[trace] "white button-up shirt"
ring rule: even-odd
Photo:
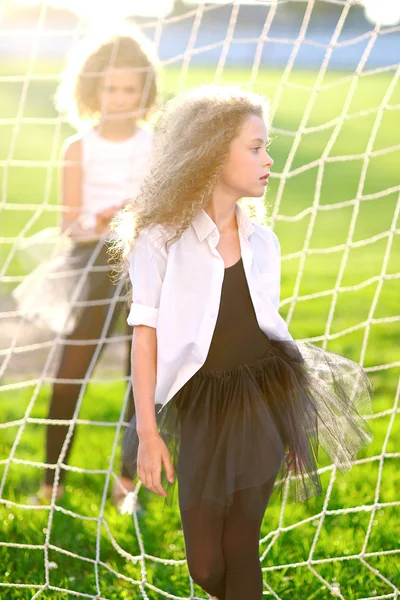
[[[225,267],[224,262],[216,248],[219,241],[219,232],[216,225],[205,211],[201,210],[181,237],[167,249],[165,243],[167,236],[165,229],[159,226],[142,231],[135,240],[129,259],[130,266],[129,273],[133,288],[133,300],[127,322],[132,326],[145,325],[156,328],[157,336],[157,361],[155,403],[165,405],[203,365],[207,357],[216,323],[220,302]],[[278,311],[280,292],[280,249],[277,237],[270,228],[251,221],[237,204],[236,212],[243,265],[258,324],[263,332],[271,339],[292,340],[286,324]]]

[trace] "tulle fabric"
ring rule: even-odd
[[[23,317],[38,327],[58,334],[67,335],[73,332],[79,320],[89,295],[97,286],[102,284],[104,277],[109,277],[109,271],[107,251],[104,241],[83,244],[75,243],[71,240],[58,246],[53,256],[40,264],[13,290],[12,294],[18,309]],[[37,253],[43,252],[43,248],[39,245]],[[35,244],[29,250],[35,254]]]
[[[288,481],[290,498],[294,501],[302,501],[320,492],[321,486],[317,470],[318,449],[322,448],[342,473],[348,471],[361,448],[372,441],[372,433],[362,414],[371,412],[372,385],[362,368],[355,362],[311,344],[269,340],[267,351],[261,359],[251,364],[221,371],[198,371],[167,405],[159,410],[157,416],[160,433],[169,448],[179,484],[179,500],[181,511],[197,504],[216,514],[226,514],[231,506],[234,492],[240,491],[244,510],[247,518],[260,518],[265,510],[261,487],[277,474],[280,488]],[[138,445],[134,416],[124,436],[123,452],[125,466],[135,477]],[[171,500],[171,486],[165,482]]]

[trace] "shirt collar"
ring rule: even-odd
[[[216,225],[209,215],[202,208],[193,218],[192,224],[195,230],[199,240],[201,242],[217,229]],[[235,209],[239,230],[247,240],[254,230],[254,226],[250,218],[246,215],[241,207],[237,203]]]

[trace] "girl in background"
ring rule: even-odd
[[[251,221],[237,203],[244,197],[263,197],[273,163],[268,150],[267,112],[261,97],[234,89],[204,87],[170,101],[156,129],[150,171],[137,198],[128,204],[115,223],[116,231],[128,232],[116,238],[116,251],[121,251],[133,286],[133,301],[127,322],[134,327],[132,351],[132,372],[136,412],[125,438],[125,454],[131,468],[146,488],[168,499],[176,475],[188,566],[194,581],[219,600],[261,600],[263,584],[259,555],[260,526],[278,475],[289,484],[293,498],[302,500],[320,491],[316,457],[320,445],[342,471],[349,469],[359,450],[371,441],[371,431],[356,409],[371,410],[372,385],[360,365],[309,343],[295,343],[279,313],[280,281],[280,242],[270,228]]]
[[[104,39],[69,65],[58,93],[58,109],[68,111],[68,117],[77,119],[79,130],[88,119],[91,126],[67,140],[64,147],[61,198],[62,210],[62,230],[72,238],[71,248],[54,262],[47,271],[47,297],[43,302],[43,280],[40,286],[40,296],[33,297],[29,290],[17,290],[15,296],[27,309],[22,311],[26,316],[42,323],[52,321],[52,329],[67,334],[63,341],[60,361],[50,401],[48,419],[72,419],[87,370],[98,345],[111,335],[119,315],[124,312],[124,298],[115,297],[118,291],[111,281],[107,245],[110,221],[127,199],[137,194],[147,169],[153,134],[141,125],[155,104],[157,92],[156,62],[141,36],[130,31]],[[69,426],[48,425],[46,440],[46,464],[57,465]],[[122,467],[121,477],[113,485],[113,500],[117,505],[133,485],[126,468]],[[47,468],[45,479],[35,499],[41,502],[51,499],[55,474],[55,468]],[[57,495],[57,499],[63,495],[64,471],[61,467]],[[61,461],[67,464],[73,441],[73,436]],[[128,419],[132,416],[134,408],[131,396]],[[130,373],[129,351],[126,363],[126,375]]]

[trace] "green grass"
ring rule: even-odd
[[[358,242],[386,232],[399,223],[393,223],[398,192],[334,210],[317,210],[314,224],[312,214],[298,215],[313,206],[325,207],[398,186],[399,151],[370,158],[362,190],[358,189],[364,161],[360,159],[324,164],[320,192],[317,198],[318,165],[286,179],[282,194],[278,196],[280,178],[272,179],[267,197],[271,215],[278,206],[278,218],[274,224],[282,244],[282,315],[288,314],[299,268],[304,268],[290,325],[293,336],[300,338],[337,334],[326,347],[358,361],[366,334],[365,366],[370,367],[398,360],[399,322],[379,322],[343,335],[339,333],[372,317],[382,319],[398,316],[399,285],[396,279],[385,278],[375,310],[371,311],[378,284],[375,280],[358,290],[340,290],[329,332],[325,330],[333,295],[301,300],[301,296],[360,284],[382,273],[388,237],[357,247],[350,247],[340,282],[338,278],[344,255],[343,247],[329,253],[309,253],[303,266],[298,256],[289,256],[304,249],[309,226],[313,226],[308,248],[315,251],[347,243],[350,224],[356,218],[351,242]],[[282,599],[324,600],[333,596],[306,566],[267,570],[274,565],[294,564],[308,559],[324,501],[324,495],[303,504],[286,504],[281,532],[263,560],[266,581]],[[315,570],[330,583],[339,583],[342,594],[348,600],[390,593],[392,588],[356,558],[362,550],[372,511],[367,510],[326,516],[312,558],[345,558],[316,565]],[[146,553],[175,561],[184,559],[184,544],[177,505],[165,508],[162,500],[141,489],[140,495],[147,512],[138,519]],[[21,125],[13,141],[13,126],[2,125],[0,140],[0,160],[13,159],[47,161],[58,154],[62,142],[73,131],[63,124],[56,138],[54,125]],[[115,551],[104,525],[105,521],[117,543],[130,554],[140,555],[139,541],[132,519],[118,515],[108,498],[100,528],[100,559],[113,569],[136,580],[141,580],[141,564],[133,564]],[[12,166],[7,170],[5,184],[8,204],[28,203],[42,206],[44,196],[52,207],[57,205],[57,168]],[[378,461],[355,466],[349,475],[337,476],[327,510],[373,505],[379,474]],[[44,544],[49,523],[49,513],[45,508],[34,512],[0,504],[1,540],[17,544]],[[97,522],[74,518],[57,510],[52,518],[50,544],[90,559],[96,558]],[[80,468],[105,470],[109,465],[116,429],[83,424],[78,430],[70,464]],[[44,550],[0,547],[1,581],[37,585],[45,583]],[[68,475],[66,495],[61,506],[74,514],[98,518],[106,475],[72,473]],[[47,557],[59,567],[50,571],[50,585],[95,595],[96,591],[94,564],[68,556],[53,548]],[[311,91],[285,88],[274,121],[275,128],[293,131],[299,128],[317,73],[296,71],[288,82],[309,87]],[[305,126],[318,126],[340,116],[351,82],[341,72],[326,75],[322,87]],[[123,398],[123,384],[90,384],[79,418],[114,423],[119,419]],[[328,157],[365,153],[377,113],[348,120],[341,128]],[[399,506],[388,506],[375,512],[366,552],[399,550]],[[13,211],[5,206],[0,223],[0,236],[16,236],[26,227],[25,236],[56,223],[57,212]],[[171,594],[188,597],[190,592],[187,568],[155,563],[146,559],[146,581]],[[36,490],[43,473],[41,468],[11,463],[2,497],[21,504]],[[360,77],[348,114],[379,106],[392,81],[391,73]],[[332,133],[333,128],[304,134],[291,164],[291,171],[320,158]],[[369,373],[376,390],[374,406],[376,414],[393,408],[398,372],[395,368]],[[1,423],[23,418],[34,390],[33,385],[19,390],[0,389]],[[23,116],[55,117],[51,102],[54,87],[51,83],[30,83]],[[31,423],[25,427],[16,452],[16,458],[43,461],[45,426]],[[99,566],[98,574],[102,598],[142,598],[140,590]],[[399,502],[400,475],[398,458],[385,458],[378,502]],[[398,144],[398,112],[384,111],[371,152]],[[367,458],[381,453],[392,415],[384,414],[370,422],[375,435],[373,443],[359,455]],[[369,557],[367,562],[400,588],[398,554]],[[0,106],[1,117],[16,117],[21,93],[21,84],[3,84]],[[277,175],[284,169],[294,138],[276,131],[271,149]],[[274,97],[282,73],[260,70],[255,89]],[[273,498],[262,527],[263,538],[276,529],[280,513],[280,498]],[[6,459],[19,428],[15,426],[0,431],[0,459]],[[399,269],[400,244],[398,236],[393,239],[385,273],[394,275]],[[48,387],[41,384],[31,417],[47,416]],[[33,589],[2,588],[0,596],[6,600],[32,598]],[[398,451],[400,424],[397,416],[387,441],[386,454]],[[210,71],[198,69],[189,73],[186,85],[192,86],[213,79]],[[172,95],[177,89],[179,72],[169,69],[165,79],[165,95]],[[247,82],[250,73],[242,70],[226,70],[224,81]],[[60,64],[39,64],[39,73],[59,73]],[[59,600],[73,596],[54,591],[45,591],[40,597]],[[22,274],[23,266],[14,258],[6,274]],[[387,100],[392,105],[400,103],[400,84]],[[24,65],[10,64],[2,72],[24,72]],[[13,245],[0,246],[0,261],[5,260]],[[163,597],[147,587],[148,598],[152,600]],[[260,546],[261,553],[268,549],[270,536]],[[118,452],[112,470],[119,473]],[[324,490],[329,482],[329,472],[323,476]],[[206,597],[196,586],[196,596]]]

